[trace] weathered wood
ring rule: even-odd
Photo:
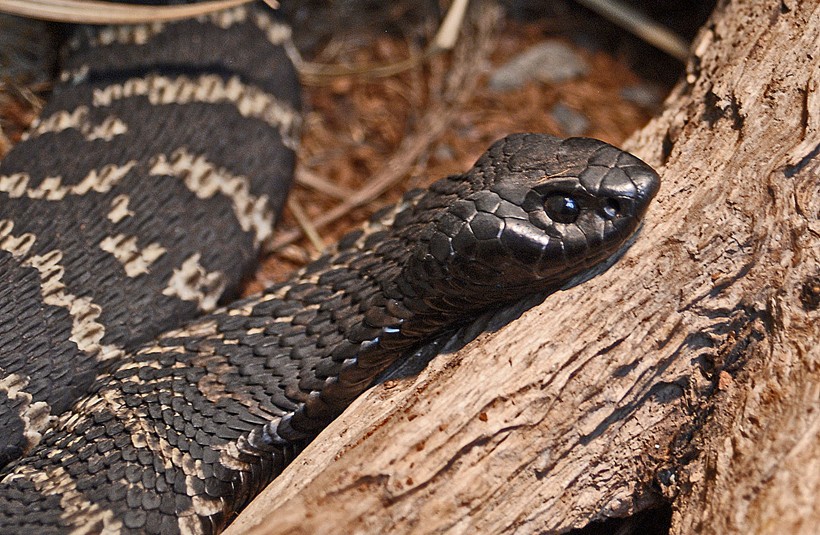
[[[603,517],[627,515],[665,499],[674,499],[673,533],[813,533],[820,520],[820,189],[820,1],[738,1],[722,3],[696,41],[686,78],[668,99],[665,112],[630,139],[626,146],[660,170],[664,185],[637,242],[613,269],[582,285],[554,295],[500,331],[486,334],[459,353],[438,357],[418,377],[375,387],[329,428],[232,526],[230,533],[558,533]]]

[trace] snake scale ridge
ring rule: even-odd
[[[484,312],[536,293],[553,291],[613,256],[633,234],[660,184],[654,171],[636,157],[597,140],[514,134],[494,143],[468,172],[439,180],[426,190],[413,190],[289,279],[258,294],[212,311],[221,292],[230,294],[268,233],[290,179],[299,129],[298,85],[288,55],[288,28],[264,7],[252,6],[184,22],[123,28],[82,29],[71,42],[63,81],[30,134],[0,165],[0,414],[4,469],[0,476],[0,533],[215,533],[224,527],[300,450],[392,364],[427,341],[469,323]]]

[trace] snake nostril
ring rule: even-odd
[[[617,217],[621,212],[621,205],[618,199],[610,198],[605,201],[603,208],[603,211],[606,216],[611,219]]]

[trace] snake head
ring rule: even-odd
[[[437,309],[435,294],[443,295],[446,302],[477,309],[499,301],[513,300],[535,292],[555,289],[615,254],[637,229],[660,185],[659,177],[653,169],[634,156],[601,141],[585,138],[560,139],[540,134],[515,134],[496,142],[461,179],[470,185],[421,233],[424,244],[407,264],[407,269],[427,278],[420,292],[428,296],[427,303]]]

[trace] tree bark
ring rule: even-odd
[[[820,1],[738,1],[721,3],[694,43],[686,77],[667,100],[664,112],[626,142],[627,147],[659,170],[664,184],[636,243],[612,269],[586,283],[555,294],[502,329],[484,335],[458,353],[439,356],[416,377],[382,384],[368,392],[335,422],[238,518],[228,533],[560,533],[606,517],[629,515],[669,499],[673,504],[672,533],[814,533],[820,517],[820,147]]]

